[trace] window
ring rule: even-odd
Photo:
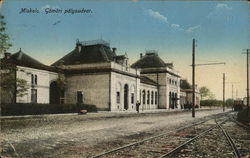
[[[134,93],[131,93],[131,104],[134,104]]]
[[[146,96],[145,91],[144,89],[142,92],[143,102],[143,104],[145,104],[145,100]]]
[[[120,92],[117,92],[116,95],[116,100],[119,105],[120,103]]]
[[[83,95],[81,91],[77,91],[77,103],[83,103]]]
[[[141,102],[141,89],[140,91],[140,104]]]
[[[157,92],[155,92],[155,104],[157,104],[158,99]]]
[[[37,75],[35,75],[35,77],[34,82],[36,86],[37,84]]]
[[[37,103],[37,89],[31,89],[31,102],[33,103]]]
[[[147,91],[147,104],[150,104],[150,93],[151,92]]]
[[[31,74],[31,83],[33,86],[34,82],[34,76],[35,75]]]
[[[31,84],[33,85],[37,85],[37,75],[31,74]]]
[[[153,100],[154,98],[154,92],[152,90],[151,95],[151,104],[155,103],[154,102]]]
[[[169,84],[173,83],[172,82],[170,78],[169,80]]]

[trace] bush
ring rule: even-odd
[[[250,114],[248,117],[247,113],[248,115],[247,110],[248,109],[243,109],[237,113],[237,119],[238,121],[244,123],[242,124],[250,125],[249,122],[250,124]]]
[[[81,110],[86,110],[89,112],[96,112],[97,110],[96,106],[95,105],[79,104],[44,104],[26,103],[17,103],[15,104],[1,104],[1,114],[2,116],[19,115],[31,115],[50,114],[71,113],[77,113]]]
[[[210,107],[215,106],[213,107],[218,106],[222,106],[223,104],[223,102],[219,100],[211,99],[207,99],[209,100],[201,100],[200,105],[203,106],[208,106]]]

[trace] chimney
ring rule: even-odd
[[[79,54],[81,51],[82,46],[80,42],[78,40],[76,44],[76,48],[78,51]]]
[[[11,53],[5,52],[4,55],[5,60],[6,59],[10,59]]]
[[[140,53],[140,59],[144,56],[142,55],[144,54]]]
[[[112,48],[113,53],[117,54],[116,53],[116,49],[118,48]]]

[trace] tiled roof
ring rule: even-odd
[[[126,59],[126,56],[124,55],[121,55],[113,57],[117,60],[121,60]]]
[[[158,57],[157,53],[146,53],[145,56],[144,56],[133,64],[132,65],[131,67],[136,68],[152,68],[165,67],[167,66],[165,62],[159,57]]]
[[[23,66],[32,68],[46,70],[51,71],[55,71],[57,70],[53,67],[47,66],[26,54],[22,52],[21,48],[17,53],[12,54],[9,59],[3,59],[5,58],[1,59],[4,60],[8,62],[10,62],[14,64],[19,66]]]
[[[60,59],[51,65],[54,65],[52,66],[58,65],[61,63],[63,63],[65,65],[73,65],[80,64],[93,63],[109,61],[113,61],[116,56],[115,52],[112,51],[108,46],[103,44],[87,45],[83,45],[80,43],[78,43],[75,49]]]
[[[143,83],[152,85],[157,86],[157,83],[154,81],[145,76],[140,76],[140,82]]]

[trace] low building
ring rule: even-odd
[[[157,97],[158,107],[159,109],[180,108],[179,97],[180,99],[180,75],[175,69],[174,71],[173,63],[166,63],[159,57],[157,52],[153,51],[147,51],[144,56],[141,53],[140,58],[140,59],[130,66],[136,69],[140,69],[141,73],[141,76],[147,77],[148,78],[155,82],[157,87]],[[143,91],[143,89],[140,90]]]
[[[28,89],[27,93],[21,97],[16,95],[13,90],[14,102],[23,103],[42,103],[61,104],[65,103],[76,104],[91,104],[96,105],[99,110],[116,111],[135,111],[137,102],[141,103],[140,110],[159,109],[181,108],[180,103],[180,74],[174,68],[172,63],[165,63],[158,55],[156,51],[147,51],[143,57],[142,53],[140,59],[130,66],[127,54],[117,55],[116,48],[111,48],[108,42],[102,40],[77,42],[73,50],[54,63],[50,66],[45,65],[29,56],[21,51],[13,54],[7,53],[3,60],[11,62],[16,66],[15,79],[19,78],[27,81]],[[1,95],[4,99],[8,96],[3,96],[4,90]],[[14,85],[13,89],[18,89]]]
[[[189,107],[193,105],[192,97],[193,95],[193,90],[191,89],[181,89],[181,105],[184,109],[184,107]],[[199,90],[198,90],[196,86],[195,93],[195,106],[196,108],[200,108],[200,102],[201,98]]]
[[[21,49],[18,52],[13,54],[9,53],[5,53],[4,57],[1,61],[1,63],[7,62],[7,63],[12,65],[14,70],[13,75],[13,79],[16,80],[21,79],[26,81],[27,90],[24,95],[18,95],[15,90],[10,90],[13,88],[9,88],[8,90],[2,88],[6,85],[1,85],[1,102],[4,103],[10,103],[14,102],[19,103],[50,103],[50,83],[58,78],[58,75],[55,68],[48,66],[45,65],[24,53],[23,53]],[[14,83],[13,81],[13,85],[10,85],[10,87],[14,87],[15,89],[19,88],[15,81]],[[5,76],[6,77],[2,68],[1,75],[1,76],[3,80]],[[8,68],[4,70],[8,70],[10,68]],[[11,83],[4,83],[6,84],[10,84]]]

